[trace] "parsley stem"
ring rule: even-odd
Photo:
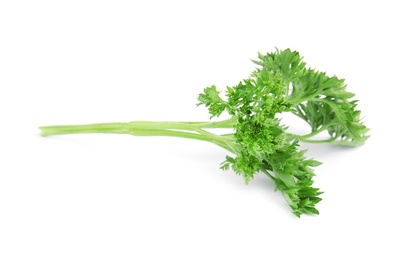
[[[42,136],[70,134],[95,133],[129,134],[136,136],[166,136],[186,138],[211,142],[229,151],[234,153],[234,138],[228,135],[217,135],[207,131],[203,128],[230,128],[234,121],[235,120],[229,119],[227,120],[212,122],[192,122],[146,121],[136,121],[125,123],[104,123],[80,125],[67,125],[47,126],[39,127]]]
[[[69,134],[92,133],[105,133],[124,134],[128,134],[126,123],[101,123],[99,124],[73,125],[65,125],[47,126],[39,127],[42,136],[57,135]]]
[[[305,141],[314,136],[328,129],[329,126],[330,128],[330,124],[326,124],[328,125],[325,125],[321,127],[317,130],[315,130],[310,133],[305,135],[299,136],[299,140],[304,141]]]

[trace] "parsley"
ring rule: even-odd
[[[234,86],[227,88],[223,97],[215,86],[206,87],[198,98],[199,104],[207,107],[212,118],[227,112],[231,118],[221,121],[199,122],[160,122],[136,121],[125,123],[112,123],[64,126],[50,126],[40,127],[43,136],[62,134],[85,133],[120,133],[138,136],[170,136],[188,138],[211,142],[225,149],[231,153],[221,165],[221,169],[226,170],[230,169],[244,177],[246,183],[253,179],[256,173],[263,172],[274,181],[276,189],[280,191],[295,215],[299,217],[302,213],[319,214],[314,205],[321,201],[319,189],[314,187],[312,178],[314,174],[313,168],[321,163],[305,157],[305,151],[298,150],[299,142],[340,144],[350,146],[362,145],[368,137],[366,134],[368,130],[361,120],[360,111],[356,110],[357,101],[351,99],[355,94],[346,91],[346,86],[343,79],[327,76],[326,73],[307,68],[298,52],[287,49],[282,51],[278,50],[264,55],[258,53],[258,59],[252,62],[258,65],[251,75]],[[276,116],[283,112],[291,112],[309,124],[311,132],[305,135],[297,135],[289,132]],[[217,128],[232,129],[231,133],[218,135],[209,130]],[[314,139],[323,132],[327,132],[330,137],[326,139]]]

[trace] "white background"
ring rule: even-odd
[[[15,1],[0,1],[0,259],[332,259],[398,259],[398,167],[397,111],[398,75],[398,17],[395,1],[107,1]],[[37,127],[42,125],[153,120],[203,121],[209,119],[206,109],[195,105],[197,96],[205,87],[215,83],[221,90],[248,76],[254,66],[250,61],[260,52],[274,51],[274,47],[298,50],[310,66],[346,79],[349,91],[355,92],[371,137],[364,146],[351,149],[321,145],[304,145],[309,155],[323,162],[316,170],[315,185],[325,192],[322,202],[318,204],[319,216],[303,216],[299,219],[292,215],[280,193],[274,193],[271,181],[261,173],[248,185],[231,171],[224,172],[218,169],[226,154],[220,147],[198,141],[160,137],[135,137],[124,135],[81,135],[40,137]]]

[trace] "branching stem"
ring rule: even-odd
[[[230,135],[217,135],[203,129],[228,128],[232,128],[234,122],[232,118],[227,120],[212,122],[179,122],[161,121],[157,122],[153,121],[136,121],[125,123],[106,123],[77,125],[68,125],[46,126],[40,127],[42,136],[70,134],[95,133],[129,134],[136,136],[166,136],[186,138],[211,142],[231,152],[235,153],[234,144],[234,138]]]

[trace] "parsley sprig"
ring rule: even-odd
[[[314,167],[321,163],[305,157],[306,150],[299,150],[299,142],[322,143],[329,143],[353,146],[363,144],[367,139],[367,128],[361,120],[360,111],[356,110],[357,100],[350,100],[355,94],[346,91],[346,85],[343,79],[327,76],[326,73],[307,68],[298,52],[287,49],[282,51],[278,50],[264,55],[258,53],[258,59],[252,62],[258,65],[248,78],[242,80],[236,86],[228,87],[222,97],[215,85],[205,88],[198,98],[199,104],[207,107],[212,118],[226,113],[230,116],[228,120],[204,122],[162,122],[136,121],[125,123],[110,123],[64,126],[50,126],[40,127],[43,136],[62,134],[85,133],[110,133],[129,134],[137,136],[171,136],[201,140],[214,143],[230,152],[220,167],[224,170],[230,169],[244,177],[246,183],[253,179],[256,173],[263,172],[275,183],[275,188],[280,191],[295,215],[299,217],[302,213],[319,214],[314,205],[321,201],[319,189],[313,186]],[[310,126],[311,132],[303,136],[287,132],[287,127],[283,125],[277,115],[285,112],[290,112],[302,119]],[[218,135],[211,131],[216,128],[231,129],[231,133]],[[323,132],[327,132],[330,137],[326,139],[315,139]]]

